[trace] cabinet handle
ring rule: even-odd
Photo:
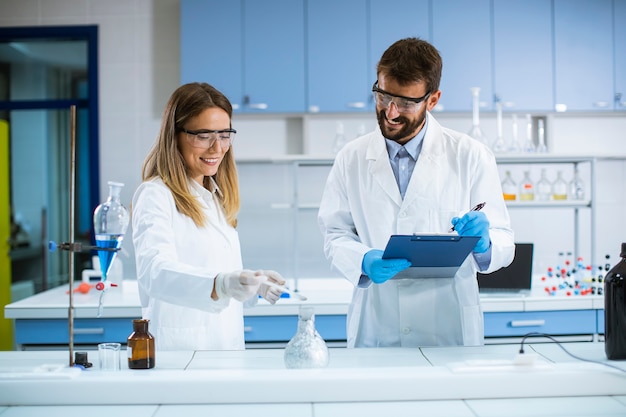
[[[76,335],[89,335],[100,334],[104,334],[104,328],[77,328],[73,329],[73,334]]]
[[[545,320],[541,319],[537,320],[515,320],[510,322],[511,327],[525,327],[544,326],[545,324]]]
[[[247,107],[251,109],[264,110],[268,108],[268,105],[265,103],[252,103],[247,105]]]
[[[360,109],[365,108],[366,104],[363,102],[351,102],[347,104],[348,109],[349,108],[353,108]]]
[[[253,329],[252,326],[244,326],[244,333],[248,333],[252,332]]]
[[[607,108],[609,105],[610,104],[606,101],[597,101],[592,103],[593,107],[600,108]]]

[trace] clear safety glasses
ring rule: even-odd
[[[376,104],[384,108],[388,108],[392,101],[400,113],[414,113],[418,111],[421,105],[421,103],[429,97],[431,93],[429,92],[425,95],[419,98],[406,97],[393,94],[387,92],[378,88],[378,80],[373,85],[372,90]]]
[[[193,147],[197,148],[208,149],[212,147],[219,138],[221,148],[225,149],[230,147],[237,133],[235,129],[213,130],[200,130],[196,131],[181,129],[181,131],[187,134],[187,138]]]

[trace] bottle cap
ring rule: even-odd
[[[621,245],[621,250],[620,257],[622,258],[626,258],[626,242],[623,242]]]

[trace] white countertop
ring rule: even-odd
[[[297,315],[300,304],[308,304],[314,306],[316,315],[346,315],[352,294],[352,285],[345,279],[299,279],[298,284],[299,292],[309,299],[304,302],[291,298],[281,298],[274,306],[261,299],[257,306],[245,309],[245,316],[272,316]],[[502,294],[495,296],[481,296],[483,312],[508,312],[531,311],[598,309],[604,308],[604,296],[550,296],[536,290],[528,296],[514,296]],[[15,319],[66,318],[69,303],[68,284],[32,296],[5,306],[5,317]],[[141,311],[136,280],[123,280],[120,288],[111,288],[105,293],[103,318],[117,318],[140,317]],[[86,294],[74,293],[73,302],[76,318],[97,318],[99,292],[93,289]]]
[[[82,371],[67,368],[68,353],[62,351],[0,352],[0,406],[135,405],[144,407],[160,405],[214,406],[237,405],[240,413],[245,405],[253,405],[263,415],[303,415],[309,416],[334,415],[320,411],[330,406],[336,415],[356,415],[353,410],[388,410],[382,414],[371,411],[359,415],[416,415],[409,413],[389,414],[390,410],[409,404],[412,413],[428,405],[440,404],[449,412],[435,415],[488,416],[494,400],[509,402],[516,400],[528,410],[529,404],[542,400],[547,404],[556,399],[560,406],[571,414],[550,413],[548,408],[532,414],[506,413],[510,415],[614,415],[626,415],[626,373],[594,363],[580,362],[568,356],[555,344],[525,344],[526,355],[537,355],[534,365],[515,365],[513,361],[519,349],[518,344],[474,347],[349,349],[330,348],[330,364],[326,369],[285,369],[282,349],[256,349],[239,351],[156,352],[156,368],[149,370],[128,370],[124,364],[119,372],[102,372],[98,368],[96,351],[89,351],[89,360],[95,363],[93,368]],[[565,343],[567,349],[578,356],[607,363],[603,343]],[[44,364],[59,364],[62,370],[57,375],[32,372],[36,367]],[[290,412],[271,414],[266,410],[275,409],[277,405],[285,406]],[[610,361],[610,363],[626,371],[626,362]],[[203,415],[198,410],[186,415]],[[337,412],[345,407],[349,413]],[[459,414],[450,410],[465,410]],[[579,412],[588,408],[589,414]]]

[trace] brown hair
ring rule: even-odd
[[[377,74],[383,73],[392,78],[402,85],[412,82],[424,81],[427,91],[432,93],[438,90],[442,71],[442,59],[437,49],[429,43],[418,38],[406,38],[397,41],[388,48],[383,54],[377,66]]]
[[[177,134],[189,119],[197,116],[206,109],[215,107],[224,109],[232,120],[232,106],[228,99],[219,91],[207,83],[190,83],[181,86],[172,94],[165,108],[159,134],[155,143],[145,160],[142,169],[142,180],[146,181],[157,177],[162,179],[164,183],[172,192],[176,206],[179,212],[190,217],[198,227],[206,225],[207,220],[202,212],[201,205],[189,190],[188,177],[183,157],[178,148],[177,141]],[[235,227],[237,223],[237,216],[240,206],[240,200],[236,167],[231,145],[225,155],[214,177],[215,181],[222,192],[222,204],[228,223]],[[205,177],[204,182],[204,187],[210,190],[210,177]]]

